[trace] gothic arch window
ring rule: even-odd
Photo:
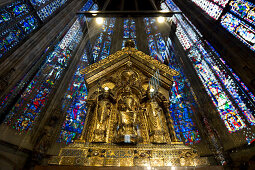
[[[86,116],[86,108],[87,90],[84,78],[80,73],[80,70],[84,69],[85,67],[89,65],[88,61],[87,52],[85,49],[84,53],[81,58],[78,66],[77,67],[76,71],[73,76],[72,80],[66,93],[65,96],[62,107],[66,116],[65,120],[62,126],[59,139],[58,141],[61,142],[71,143],[75,139],[77,139],[80,135],[83,129],[84,124]]]
[[[247,24],[243,21],[238,18],[232,14],[230,13],[226,13],[221,19],[221,24],[223,27],[237,38],[240,40],[252,50],[255,51],[255,28]]]
[[[211,17],[216,20],[218,20],[222,13],[223,15],[220,19],[220,24],[228,31],[234,36],[247,46],[253,51],[255,51],[255,4],[251,2],[248,1],[250,0],[231,0],[233,1],[225,0],[190,0],[193,2],[209,15]],[[169,7],[171,9],[176,9],[171,7],[177,6],[170,0],[167,0],[166,3]],[[226,5],[228,5],[229,3],[230,9],[230,11],[227,7],[225,10]]]
[[[28,33],[29,34],[39,26],[39,21],[35,15],[33,14],[33,10],[31,6],[23,1],[22,0],[11,3],[5,6],[0,9],[0,59],[8,52],[14,47],[27,37]]]
[[[54,90],[55,86],[61,78],[64,70],[68,66],[69,62],[72,57],[72,53],[78,45],[83,35],[81,26],[78,18],[73,24],[69,30],[62,39],[61,41],[56,44],[53,51],[48,54],[44,63],[38,72],[29,84],[25,91],[15,105],[11,110],[7,117],[5,122],[11,126],[19,131],[27,132],[32,128],[46,104]]]
[[[164,62],[167,57],[166,54],[166,45],[161,34],[158,30],[158,28],[156,24],[155,25],[156,20],[151,18],[145,18],[144,20],[145,24],[145,28],[147,36],[149,48],[151,56],[152,56],[156,59],[162,62]]]
[[[92,54],[94,61],[95,62],[105,58],[109,55],[110,51],[112,37],[116,19],[114,18],[108,18],[110,19],[105,19],[103,23],[102,27],[98,36],[95,41],[93,48],[93,52]]]
[[[247,126],[254,125],[255,121],[254,114],[254,96],[240,79],[219,55],[209,43],[205,40],[201,40],[202,36],[193,25],[191,25],[187,18],[183,15],[174,15],[174,21],[177,25],[176,35],[183,47],[188,53],[189,58],[193,65],[196,71],[208,94],[211,98],[227,128],[230,133],[246,128]],[[175,5],[172,1],[171,6]],[[232,29],[235,28],[232,24]]]
[[[69,1],[67,0],[30,0],[31,3],[36,11],[37,14],[42,21],[44,21],[54,14],[55,12],[65,4]]]
[[[220,16],[223,11],[224,6],[225,7],[229,0],[190,0],[193,2],[204,11],[211,17],[212,17],[212,18],[217,20]]]
[[[169,59],[169,67],[170,67],[178,71],[180,74],[179,76],[175,76],[173,86],[171,90],[171,94],[170,101],[171,101],[170,108],[170,112],[171,116],[173,119],[177,137],[186,144],[194,144],[200,142],[201,140],[200,136],[195,124],[192,119],[192,118],[194,114],[196,106],[197,108],[195,101],[193,97],[193,92],[190,86],[190,84],[188,80],[185,76],[182,68],[177,60],[175,55],[173,52],[173,47],[170,38],[168,38],[167,45],[167,55]]]
[[[88,51],[90,47],[87,43],[83,54],[77,67],[76,71],[73,76],[73,78],[65,95],[62,107],[66,115],[66,117],[62,126],[58,142],[72,143],[75,139],[79,138],[83,129],[84,124],[86,116],[86,108],[87,90],[83,76],[78,72],[83,69],[89,65],[88,57],[90,54]],[[100,32],[96,40],[92,49],[92,56],[95,61],[103,59],[109,55],[111,46],[111,41],[115,24],[116,18],[111,18],[109,19],[105,19],[103,24],[101,27]],[[90,10],[98,10],[97,4],[94,4]],[[87,18],[88,21],[91,21],[91,18]]]

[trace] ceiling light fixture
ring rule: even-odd
[[[99,17],[97,18],[96,19],[96,23],[100,25],[103,24],[103,18]]]
[[[161,16],[157,18],[157,20],[159,23],[163,23],[165,20],[165,18]]]

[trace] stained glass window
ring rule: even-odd
[[[164,40],[155,23],[156,22],[155,19],[147,18],[144,19],[145,25],[145,29],[147,36],[150,53],[150,55],[162,62],[166,59],[166,45]]]
[[[86,116],[86,108],[87,90],[84,78],[85,77],[80,74],[80,70],[85,68],[85,67],[89,65],[88,59],[89,43],[87,43],[83,54],[77,67],[76,71],[73,76],[72,80],[66,93],[64,98],[62,107],[66,115],[66,118],[62,126],[59,139],[57,140],[60,142],[72,143],[75,139],[79,138],[81,133],[83,129]],[[81,10],[82,11],[93,10],[97,10],[98,8],[97,4],[92,5],[94,4],[92,0],[88,0]],[[114,25],[114,20],[110,20],[110,25],[108,31],[107,30],[108,35],[112,35],[112,29]],[[105,45],[106,48],[107,49],[103,52],[108,53],[108,48],[107,48],[109,44]],[[92,19],[84,17],[85,21],[89,21]],[[101,37],[101,34],[98,36]],[[95,49],[94,47],[94,51],[95,53]]]
[[[250,26],[245,23],[233,15],[229,13],[226,13],[221,19],[221,25],[225,28],[231,33],[245,44],[252,50],[255,51],[255,29],[254,29]]]
[[[6,6],[1,8],[0,11],[0,26],[1,26],[8,23],[9,22],[26,14],[30,12],[30,10],[28,6],[26,5],[28,4],[26,4],[21,1],[16,1],[11,4],[7,5]]]
[[[1,58],[9,51],[19,43],[30,33],[38,27],[39,23],[35,16],[30,14],[32,12],[29,6],[21,1],[17,1],[13,3],[5,6],[0,9],[0,58]]]
[[[134,41],[135,42],[135,46],[137,49],[136,45],[137,47],[136,38],[136,33],[135,20],[133,19],[124,19],[123,24],[123,29],[124,29],[123,33],[123,37],[122,48],[124,48],[125,44],[125,42],[128,40],[126,39],[130,39]]]
[[[177,60],[175,55],[174,55],[171,41],[168,37],[167,46],[168,48],[167,53],[169,60],[169,67],[176,70],[180,73],[180,75],[174,77],[174,82],[171,90],[171,94],[170,101],[171,101],[170,108],[171,117],[173,118],[175,131],[178,138],[186,144],[193,144],[199,142],[201,139],[197,129],[191,117],[193,116],[195,108],[196,107],[194,97],[193,99],[191,88],[188,80],[185,76],[183,72],[182,68]]]
[[[255,4],[244,0],[233,0],[235,1],[231,1],[229,5],[231,6],[231,11],[252,24],[255,25]]]
[[[202,36],[188,20],[184,15],[175,15],[176,22],[177,28],[176,34],[179,40],[183,47],[188,53],[190,59],[208,94],[211,98],[227,128],[230,133],[242,129],[246,127],[244,120],[244,116],[252,126],[255,124],[254,111],[254,107],[252,104],[252,100],[254,100],[254,96],[248,89],[240,79],[219,55],[207,41],[202,41],[200,37]],[[234,20],[229,19],[229,20],[223,23],[226,25],[232,25],[228,27],[232,32],[237,27],[234,25],[243,21],[237,22]],[[225,16],[230,17],[228,18],[235,17],[231,14],[227,13],[226,15],[221,18],[224,20]]]
[[[106,34],[105,41],[104,41],[102,53],[101,58],[102,59],[106,58],[109,54],[110,53],[111,41],[114,27],[115,21],[115,19],[110,19],[110,21]]]
[[[72,51],[76,49],[77,46],[81,39],[83,33],[82,32],[81,26],[78,19],[77,19],[61,41],[56,45],[53,51],[48,54],[46,62],[42,66],[40,70],[32,80],[29,84],[25,91],[15,105],[11,110],[7,117],[5,122],[13,127],[19,131],[29,131],[32,127],[34,123],[38,118],[42,110],[46,104],[49,98],[52,93],[55,86],[58,82],[62,75],[64,70],[68,64],[70,59],[72,56]]]
[[[81,58],[78,66],[72,80],[66,93],[65,96],[63,103],[63,109],[66,114],[66,118],[62,126],[59,139],[60,142],[64,142],[68,143],[73,142],[73,140],[78,138],[81,133],[82,132],[86,116],[86,109],[87,89],[85,83],[84,76],[80,75],[80,70],[85,68],[88,64],[87,52],[85,51],[82,57]]]
[[[229,93],[235,101],[237,105],[238,105],[240,109],[246,117],[248,121],[251,125],[255,125],[255,119],[253,115],[255,115],[255,112],[251,103],[245,94],[244,96],[243,94],[244,92],[243,91],[235,81],[235,77],[231,76],[227,71],[225,68],[226,65],[224,63],[226,62],[222,62],[223,60],[215,53],[215,55],[209,55],[205,50],[204,48],[200,43],[198,47],[202,50],[205,57],[206,62],[208,63],[214,72],[220,79],[222,83],[228,91]],[[245,85],[246,89],[247,91],[248,89]],[[214,50],[213,50],[212,48],[213,52],[215,52]]]
[[[115,24],[115,18],[111,18],[109,19],[105,19],[103,24],[100,30],[99,36],[97,38],[94,44],[93,48],[93,52],[92,54],[94,61],[95,62],[102,59],[106,58],[109,55],[110,51],[111,43],[113,32],[113,31]]]
[[[93,0],[88,0],[85,4],[80,11],[88,11],[93,4]]]
[[[52,0],[30,0],[31,4],[36,8],[37,8],[46,4],[50,1]]]
[[[214,2],[223,7],[227,7],[226,6],[229,1],[230,0],[211,0]]]
[[[53,0],[53,1],[49,3],[45,6],[41,8],[37,11],[37,13],[41,20],[44,21],[50,16],[54,13],[56,12],[56,10],[63,6],[67,1],[68,0]]]
[[[180,10],[172,0],[166,0],[165,2],[168,6],[169,9],[173,11],[180,11]],[[166,10],[165,8],[164,10]]]
[[[223,10],[224,9],[219,6],[208,0],[190,0],[193,2],[203,10],[211,17],[217,20],[221,14]],[[218,0],[214,0],[216,1]]]
[[[233,106],[233,104],[228,97],[220,85],[213,73],[210,69],[206,62],[204,61],[200,51],[195,47],[193,47],[190,51],[188,55],[193,64],[194,67],[197,72],[200,79],[205,87],[207,92],[211,98],[219,113],[221,118],[224,122],[227,128],[230,133],[242,129],[246,126],[244,122],[238,113],[237,109]]]

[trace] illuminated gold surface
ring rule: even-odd
[[[97,166],[187,166],[208,165],[208,158],[200,158],[195,150],[178,141],[175,132],[172,120],[169,111],[169,99],[168,92],[172,85],[173,76],[178,75],[178,72],[161,63],[149,56],[133,48],[127,47],[122,50],[80,71],[84,76],[88,86],[87,115],[81,138],[67,147],[61,149],[59,156],[54,157],[50,160],[49,164],[64,165]],[[160,69],[158,80],[164,85],[159,87],[152,97],[148,87],[149,81],[157,69]]]
[[[98,62],[91,65],[80,71],[81,74],[87,74],[95,70],[96,69],[103,67],[106,64],[111,62],[112,61],[117,59],[121,56],[126,55],[130,55],[141,58],[142,59],[154,66],[154,67],[159,69],[173,76],[176,76],[180,74],[176,71],[167,66],[168,65],[163,64],[156,60],[152,57],[148,55],[147,55],[141,51],[138,51],[138,50],[134,48],[127,47],[118,52],[117,50],[117,52]]]
[[[154,167],[163,166],[200,166],[209,165],[207,158],[200,158],[195,150],[182,144],[169,144],[163,145],[143,144],[132,146],[122,146],[110,144],[93,144],[79,143],[75,143],[70,146],[62,149],[59,155],[60,156],[52,157],[49,163],[57,165],[71,165],[94,166],[156,166]]]

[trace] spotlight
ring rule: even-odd
[[[159,23],[163,23],[165,20],[165,18],[161,16],[157,18],[157,20]]]
[[[107,91],[109,90],[109,87],[105,86],[107,87],[104,87],[104,90]]]
[[[150,91],[151,93],[154,92],[154,88],[150,88]]]
[[[103,25],[103,18],[99,17],[97,18],[96,19],[97,24],[101,25],[102,23]]]
[[[92,16],[97,16],[97,14],[92,14]]]

